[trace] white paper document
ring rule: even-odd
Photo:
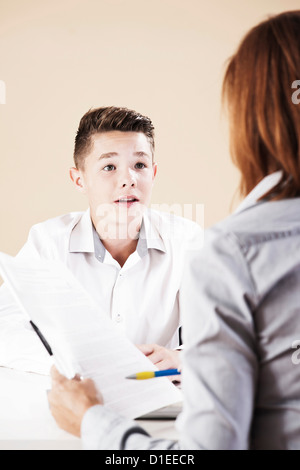
[[[0,252],[0,274],[11,289],[17,301],[22,309],[40,330],[52,349],[57,368],[68,378],[72,378],[76,373],[94,380],[104,399],[105,406],[129,418],[136,418],[159,408],[181,401],[182,397],[181,393],[168,378],[158,378],[146,380],[129,380],[126,376],[145,370],[158,370],[116,327],[105,312],[101,311],[101,306],[96,305],[84,288],[63,263],[49,260],[27,260],[15,258]]]

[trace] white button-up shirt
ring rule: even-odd
[[[179,299],[179,288],[187,251],[197,250],[202,243],[202,230],[197,224],[187,219],[148,209],[144,216],[136,251],[130,255],[122,268],[104,247],[92,223],[89,210],[83,213],[72,213],[58,217],[36,225],[31,229],[28,240],[18,256],[29,260],[33,257],[62,260],[85,288],[103,311],[107,313],[120,330],[124,332],[135,344],[148,343],[156,343],[169,348],[176,348],[179,344],[179,329],[181,322]],[[43,360],[47,361],[46,370],[49,361],[35,335],[28,328],[24,328],[28,323],[28,318],[18,309],[5,285],[0,290],[0,365],[29,370],[44,371]]]

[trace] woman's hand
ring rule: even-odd
[[[80,437],[81,422],[86,411],[91,407],[98,404],[103,404],[103,400],[101,395],[96,388],[93,381],[89,379],[80,380],[80,378],[68,379],[59,373],[55,366],[51,367],[52,386],[52,390],[47,394],[51,412],[59,427],[76,436]]]

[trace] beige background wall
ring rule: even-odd
[[[6,82],[6,104],[0,104],[0,213],[1,217],[0,250],[15,255],[26,240],[29,228],[35,223],[73,210],[85,210],[87,201],[73,189],[67,172],[72,163],[73,143],[79,120],[89,108],[104,105],[119,105],[135,109],[151,117],[156,127],[158,173],[152,203],[204,204],[206,228],[230,213],[233,196],[238,184],[238,174],[230,161],[228,150],[227,127],[221,115],[220,100],[221,81],[226,59],[232,54],[243,34],[251,27],[269,14],[300,7],[300,0],[20,0],[0,0],[0,79]]]

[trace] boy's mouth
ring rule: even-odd
[[[129,207],[135,203],[139,202],[139,199],[134,196],[123,196],[121,197],[115,201],[116,204],[123,205],[127,207]]]

